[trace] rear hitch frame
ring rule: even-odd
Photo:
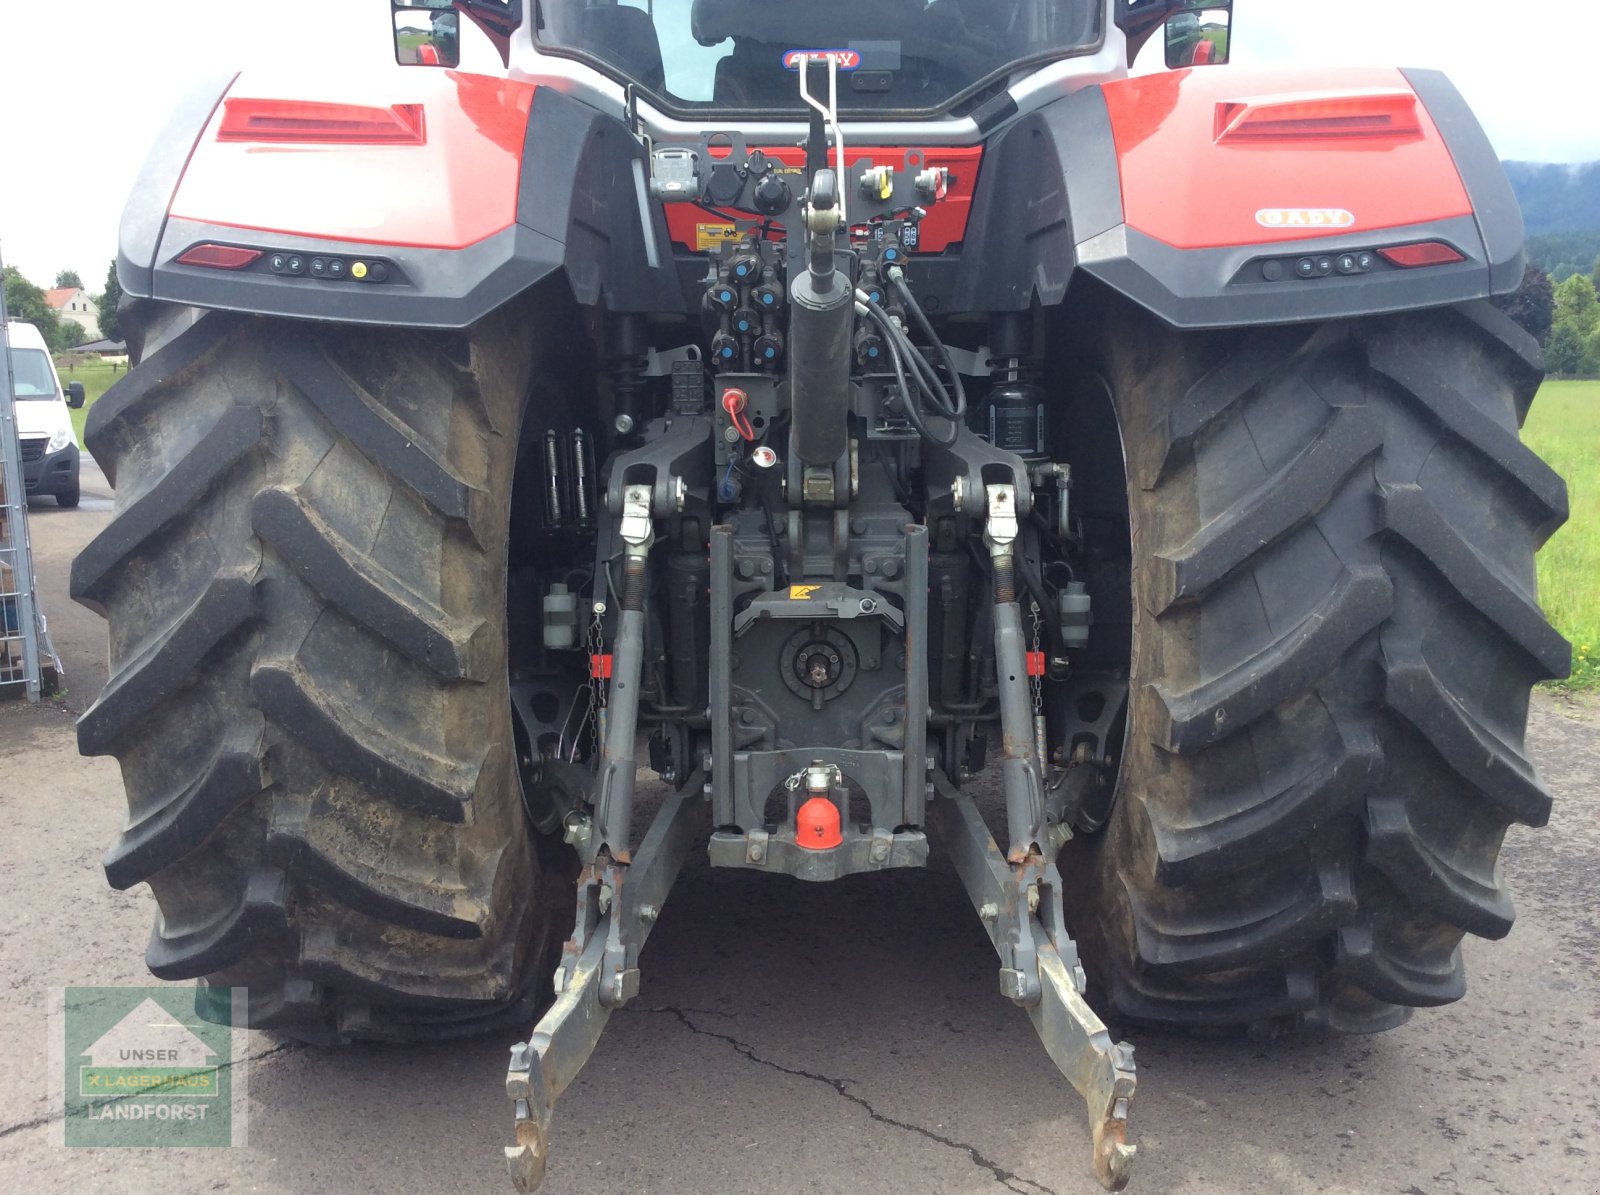
[[[1085,1101],[1093,1143],[1093,1169],[1105,1189],[1119,1191],[1128,1185],[1138,1147],[1129,1141],[1129,1116],[1137,1082],[1132,1045],[1116,1041],[1085,999],[1086,979],[1075,944],[1065,929],[1060,876],[1055,863],[1035,851],[1018,864],[1002,856],[973,799],[956,788],[941,773],[935,779],[936,798],[929,806],[929,822],[942,840],[1000,959],[999,980],[1001,994],[1026,1010],[1047,1053]]]
[[[637,995],[639,988],[638,958],[681,867],[709,822],[709,803],[703,790],[703,773],[697,772],[688,784],[665,798],[630,865],[601,860],[588,868],[580,882],[576,928],[555,975],[556,999],[526,1040],[512,1047],[505,1085],[514,1109],[515,1145],[504,1147],[508,1173],[517,1192],[535,1192],[543,1181],[549,1154],[551,1121],[555,1102],[587,1063],[613,1011]]]
[[[616,636],[613,704],[601,752],[593,820],[567,826],[582,861],[574,932],[553,980],[557,998],[526,1040],[512,1048],[505,1087],[514,1109],[515,1144],[504,1150],[511,1181],[520,1193],[537,1191],[547,1171],[554,1104],[591,1057],[611,1013],[639,994],[639,954],[691,849],[706,834],[713,865],[774,868],[814,881],[893,866],[919,866],[927,859],[923,823],[941,838],[998,955],[1000,994],[1027,1012],[1047,1053],[1086,1103],[1095,1176],[1108,1191],[1127,1187],[1137,1152],[1128,1128],[1137,1079],[1132,1046],[1113,1037],[1085,998],[1087,979],[1066,924],[1056,851],[1070,833],[1045,797],[1048,762],[1029,690],[1027,649],[1016,577],[1016,545],[1029,497],[1025,486],[956,476],[950,493],[968,519],[983,518],[983,538],[994,568],[993,625],[1001,727],[1007,846],[1003,854],[972,797],[959,789],[927,759],[920,727],[903,745],[903,774],[880,786],[903,798],[892,829],[838,838],[812,863],[789,831],[727,829],[762,819],[732,816],[733,788],[767,791],[780,763],[821,776],[811,787],[843,808],[842,779],[855,752],[832,748],[752,753],[735,751],[725,717],[712,718],[712,747],[688,783],[665,798],[636,854],[629,852],[636,765],[633,752],[645,639],[644,600],[654,516],[666,514],[659,490],[616,468],[610,495],[626,569]],[[736,618],[724,579],[731,576],[731,531],[722,525],[710,528],[711,709],[726,712],[731,706],[727,664],[738,621],[758,618],[776,603],[781,614],[823,617],[811,606],[848,598],[866,615],[870,596],[833,583],[790,587],[780,603],[758,601]],[[906,692],[926,692],[927,673],[912,631],[926,621],[907,600]],[[927,586],[927,529],[907,526],[908,594]],[[748,771],[759,755],[768,783]]]

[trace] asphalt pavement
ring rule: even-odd
[[[998,997],[991,949],[949,867],[814,886],[742,872],[715,872],[695,862],[675,890],[644,956],[640,1000],[614,1018],[594,1057],[556,1111],[549,1195],[611,1192],[1094,1193],[1083,1106],[1042,1052],[1025,1016]],[[1133,1120],[1140,1149],[1133,1190],[1150,1194],[1345,1193],[1594,1192],[1600,1184],[1600,948],[1595,877],[1600,868],[1600,716],[1540,696],[1532,720],[1533,753],[1558,797],[1548,831],[1512,830],[1503,860],[1521,915],[1505,942],[1467,941],[1468,997],[1378,1038],[1260,1042],[1136,1034],[1140,1082]],[[56,1113],[47,1095],[45,1015],[53,986],[149,982],[141,961],[154,905],[144,889],[118,894],[106,886],[99,862],[125,811],[115,762],[77,756],[72,722],[105,683],[103,624],[65,596],[70,559],[109,519],[110,490],[87,458],[79,511],[37,503],[30,517],[43,605],[66,670],[66,693],[56,707],[0,702],[0,1007],[0,1191],[507,1192],[500,1155],[511,1121],[502,1086],[509,1041],[497,1038],[437,1047],[318,1050],[252,1034],[247,1146],[214,1150],[70,1149],[50,1144]]]

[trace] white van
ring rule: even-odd
[[[33,325],[14,321],[8,323],[15,412],[26,495],[52,495],[61,507],[77,507],[80,498],[79,453],[68,409],[84,405],[84,390],[81,382],[70,382],[64,394],[43,337]]]

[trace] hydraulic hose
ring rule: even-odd
[[[961,422],[965,414],[965,394],[960,388],[959,376],[954,374],[952,363],[947,364],[958,385],[958,398],[952,398],[935,368],[911,341],[905,331],[890,320],[887,324],[880,323],[892,353],[897,353],[903,359],[909,359],[911,371],[921,392],[934,412],[957,423]],[[870,298],[858,288],[856,295],[858,304],[871,304]],[[935,343],[947,363],[950,357],[934,336]]]
[[[964,418],[967,405],[964,386],[947,348],[935,332],[920,305],[916,300],[905,280],[903,269],[892,265],[887,272],[887,277],[904,305],[910,312],[918,327],[939,355],[940,361],[951,379],[955,394],[951,417],[957,420]]]
[[[916,394],[909,383],[903,357],[907,350],[915,357],[917,353],[882,309],[858,292],[856,307],[859,312],[871,319],[884,335],[907,417],[922,438],[936,447],[947,448],[955,444],[960,432],[960,424],[954,422],[948,436],[936,436],[923,417]],[[919,375],[917,390],[926,393],[926,382]]]

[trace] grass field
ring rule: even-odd
[[[84,421],[89,408],[112,384],[126,374],[125,366],[114,373],[112,364],[97,358],[91,358],[80,365],[69,368],[57,363],[57,367],[63,390],[70,380],[82,381],[87,398],[83,408],[70,412],[78,443],[82,447]]]
[[[1569,491],[1571,519],[1548,543],[1537,560],[1541,603],[1557,629],[1573,643],[1573,676],[1564,685],[1574,689],[1600,689],[1600,382],[1556,381],[1546,383],[1534,402],[1523,438],[1567,480]],[[92,360],[77,368],[60,370],[63,383],[72,378],[84,382],[87,399],[85,407],[71,414],[81,444],[84,417],[90,405],[123,375],[101,360]]]
[[[1547,381],[1536,398],[1524,430],[1524,439],[1567,481],[1571,514],[1568,523],[1552,537],[1537,560],[1541,604],[1556,627],[1573,644],[1573,675],[1567,686],[1576,689],[1600,689],[1600,382]]]

